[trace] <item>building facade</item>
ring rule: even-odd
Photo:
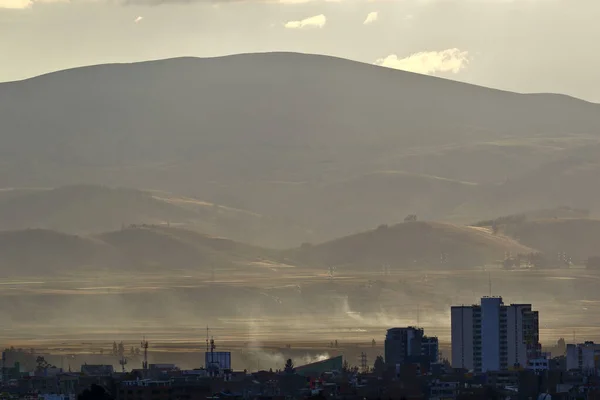
[[[439,342],[437,337],[433,337],[423,336],[421,344],[421,356],[425,358],[429,363],[438,363],[439,359]]]
[[[589,375],[594,374],[598,369],[600,362],[600,344],[589,341],[579,344],[568,344],[566,347],[566,366],[568,371],[576,370]]]
[[[541,350],[539,342],[539,323],[538,312],[532,310],[531,304],[518,304],[504,305],[502,297],[483,297],[479,305],[465,306],[452,306],[451,311],[452,365],[456,368],[464,368],[479,373],[489,371],[501,371],[517,366],[524,367],[528,365],[528,360],[539,358]]]
[[[439,347],[437,337],[425,337],[423,328],[409,327],[405,328],[393,328],[388,330],[385,341],[385,362],[388,367],[393,367],[410,363],[418,363],[423,362],[430,363],[434,363],[438,361]]]

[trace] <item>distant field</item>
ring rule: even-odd
[[[600,310],[599,273],[582,269],[537,271],[469,270],[445,271],[393,271],[384,277],[382,273],[346,273],[337,271],[331,280],[323,270],[301,270],[288,268],[250,268],[245,272],[215,273],[214,277],[206,273],[198,274],[187,271],[165,274],[159,271],[139,275],[121,274],[109,278],[79,275],[5,280],[0,286],[2,320],[12,322],[0,328],[0,344],[46,348],[67,353],[93,352],[111,344],[113,340],[136,344],[143,335],[153,342],[154,350],[183,351],[202,347],[207,324],[223,348],[242,348],[250,344],[276,348],[291,344],[294,348],[326,349],[334,339],[347,345],[368,345],[372,339],[382,342],[387,328],[394,326],[419,325],[445,343],[449,342],[449,305],[454,304],[471,304],[488,293],[490,277],[493,295],[503,295],[505,302],[532,302],[535,309],[540,310],[541,341],[549,346],[562,336],[569,340],[600,340],[600,322],[595,317]]]

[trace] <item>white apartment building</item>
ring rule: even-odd
[[[532,310],[531,304],[520,304],[504,305],[502,297],[482,297],[480,305],[464,306],[452,306],[451,313],[452,364],[456,368],[464,368],[478,373],[490,371],[503,371],[518,365],[524,367],[528,365],[528,360],[538,358],[540,352],[538,318],[538,312]]]
[[[566,358],[567,370],[577,370],[587,374],[592,374],[596,371],[600,358],[600,344],[596,344],[588,341],[581,344],[567,344]]]

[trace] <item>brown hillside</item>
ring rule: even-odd
[[[295,250],[297,257],[305,262],[318,264],[367,268],[380,268],[382,264],[388,264],[392,267],[405,268],[416,266],[440,266],[441,254],[446,253],[446,266],[459,267],[481,266],[503,260],[506,251],[514,253],[529,253],[533,250],[507,237],[494,235],[487,229],[432,222],[407,222],[388,227],[384,225],[376,229],[331,241],[320,245],[312,246],[305,245],[300,249]]]
[[[71,269],[81,270],[111,263],[113,254],[111,249],[101,243],[88,238],[40,229],[30,229],[19,231],[8,231],[0,232],[0,276],[19,275],[40,272],[65,272]]]
[[[600,255],[599,241],[600,237],[600,220],[592,219],[547,219],[549,220],[530,221],[526,221],[520,224],[509,225],[504,228],[506,233],[517,240],[524,245],[538,249],[543,252],[549,257],[553,257],[560,252],[566,252],[576,264],[583,264],[588,257]]]

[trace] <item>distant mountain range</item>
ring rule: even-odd
[[[64,187],[53,191],[0,192],[0,229],[45,228],[83,234],[119,229],[122,224],[168,222],[268,247],[296,247],[302,242],[318,243],[385,224],[399,223],[408,214],[417,214],[419,219],[466,223],[527,210],[563,206],[600,210],[600,105],[554,94],[516,94],[324,56],[284,53],[241,55],[209,59],[184,58],[123,65],[103,65],[63,71],[19,82],[0,84],[0,187]],[[143,188],[143,192],[75,186],[80,183]]]

